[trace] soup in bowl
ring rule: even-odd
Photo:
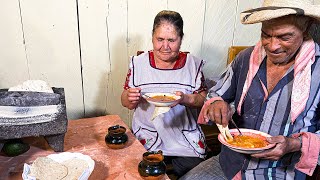
[[[266,137],[256,134],[252,134],[248,135],[235,135],[233,138],[233,140],[228,142],[230,144],[237,147],[244,148],[261,148],[265,147],[269,144],[266,139]]]
[[[149,98],[147,99],[151,101],[162,102],[168,102],[175,101],[176,99],[175,97],[170,95],[165,95],[166,94],[162,95],[156,95]]]
[[[233,137],[233,141],[226,141],[221,134],[218,135],[218,139],[222,144],[226,146],[230,149],[234,151],[246,154],[249,154],[258,153],[271,148],[275,146],[275,144],[271,144],[265,139],[268,137],[272,137],[272,136],[266,133],[260,131],[249,129],[239,128],[243,135],[239,135],[239,133],[237,129],[230,129],[230,133],[231,133]]]
[[[178,96],[172,93],[146,93],[142,95],[143,98],[151,104],[154,104],[155,106],[164,107],[170,106],[177,102],[178,102],[181,97],[182,96]]]

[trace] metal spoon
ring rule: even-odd
[[[146,97],[148,98],[152,98],[151,97],[145,94],[142,95]]]
[[[230,120],[231,122],[236,128],[239,132],[239,135],[242,136],[243,135],[240,130],[236,124],[233,120],[232,117]]]

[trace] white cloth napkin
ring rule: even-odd
[[[160,107],[156,106],[153,113],[151,120],[153,121],[158,115],[165,113],[169,111],[171,107]]]

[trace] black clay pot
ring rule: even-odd
[[[161,150],[157,152],[153,151],[149,152],[145,152],[143,155],[143,160],[139,163],[138,168],[139,173],[142,178],[148,180],[158,180],[163,179],[166,172],[166,166],[163,160],[164,160],[164,155],[163,157],[162,152]]]
[[[126,128],[122,126],[118,125],[116,125],[108,128],[108,133],[105,138],[105,141],[108,147],[114,149],[120,149],[125,147],[128,140],[128,137],[126,133]]]

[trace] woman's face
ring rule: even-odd
[[[265,49],[268,60],[275,64],[287,63],[292,60],[298,50],[303,42],[303,32],[297,26],[292,19],[288,18],[279,18],[279,19],[268,21],[262,23],[261,34],[261,39],[262,45]]]
[[[177,59],[179,52],[182,40],[180,36],[178,34],[174,26],[171,24],[167,22],[162,22],[155,30],[152,37],[153,48],[155,59],[158,60],[169,62],[170,61],[174,61]]]

